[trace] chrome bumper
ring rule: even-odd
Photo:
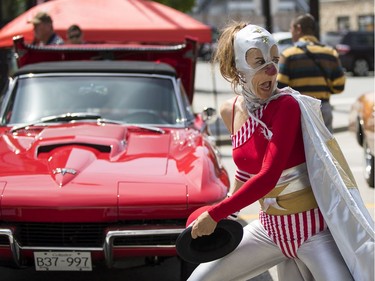
[[[21,247],[15,238],[11,228],[0,228],[0,236],[6,236],[9,241],[9,246],[12,253],[14,263],[18,267],[22,267],[21,258],[21,250],[46,251],[84,251],[89,252],[96,251],[100,251],[104,252],[105,261],[108,268],[112,267],[114,262],[113,257],[113,250],[116,246],[112,244],[116,237],[124,237],[156,235],[180,234],[185,228],[170,228],[154,229],[127,229],[107,230],[104,241],[103,247],[35,247],[30,246]],[[118,247],[122,249],[147,248],[150,249],[167,249],[174,248],[174,245],[148,245],[142,246],[136,245],[138,246],[117,246]]]

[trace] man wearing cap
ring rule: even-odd
[[[280,89],[288,86],[301,93],[321,100],[321,111],[325,125],[333,134],[333,119],[332,106],[330,102],[331,95],[342,93],[345,87],[346,77],[336,50],[331,47],[321,44],[315,35],[317,25],[314,17],[310,14],[305,14],[299,16],[291,22],[290,29],[294,46],[288,48],[281,53],[279,64],[279,72],[277,77],[278,85]]]
[[[34,26],[34,35],[35,37],[33,43],[35,45],[59,45],[64,44],[64,42],[62,38],[54,32],[53,26],[53,22],[50,16],[50,15],[45,12],[38,12],[34,17],[32,20],[28,21],[28,23],[32,23]]]

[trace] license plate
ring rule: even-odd
[[[90,252],[34,252],[35,269],[38,271],[91,271],[92,269],[91,256]]]

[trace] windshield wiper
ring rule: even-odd
[[[97,121],[98,124],[103,123],[117,124],[120,125],[126,124],[126,122],[115,120],[103,118],[99,118]]]
[[[69,113],[58,115],[54,115],[41,118],[39,120],[15,126],[10,130],[10,134],[16,131],[30,126],[34,126],[38,124],[52,122],[66,122],[78,120],[92,119],[96,119],[98,123],[109,123],[122,125],[126,122],[123,122],[101,118],[101,116],[97,114],[81,112],[75,113]],[[127,124],[139,128],[164,134],[165,132],[164,130],[157,127],[138,124]]]
[[[12,133],[20,129],[22,129],[30,126],[34,126],[41,123],[56,122],[66,122],[78,120],[93,119],[101,119],[101,116],[97,114],[82,112],[78,112],[76,113],[67,113],[59,115],[53,115],[41,118],[38,120],[24,124],[18,125],[19,126],[15,126],[9,131]]]

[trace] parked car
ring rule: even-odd
[[[290,32],[276,32],[272,34],[274,38],[277,42],[279,48],[279,52],[281,53],[287,48],[293,46],[292,36]]]
[[[374,159],[375,151],[374,147],[375,143],[375,135],[374,128],[375,124],[374,120],[375,110],[374,98],[375,92],[369,92],[361,95],[355,102],[352,106],[349,117],[349,127],[350,131],[354,132],[358,143],[363,147],[364,151],[364,175],[365,179],[370,187],[374,187]]]
[[[9,81],[0,112],[0,245],[0,265],[17,267],[34,266],[36,270],[56,270],[79,271],[92,270],[96,264],[104,263],[111,269],[119,260],[123,266],[129,261],[134,265],[154,261],[159,262],[176,255],[175,242],[178,236],[185,228],[187,217],[198,208],[219,201],[226,197],[229,187],[228,173],[222,165],[219,152],[209,133],[207,125],[215,112],[211,107],[199,114],[194,112],[191,106],[194,92],[194,72],[196,60],[196,41],[187,40],[185,44],[169,46],[111,46],[93,45],[40,47],[25,45],[22,38],[16,38],[15,47],[20,67]],[[190,265],[181,260],[182,281],[186,279]]]
[[[369,75],[369,72],[374,70],[374,32],[358,31],[350,31],[346,32],[329,32],[323,36],[322,43],[335,47],[339,55],[342,65],[348,72],[352,72],[356,76],[365,76]]]

